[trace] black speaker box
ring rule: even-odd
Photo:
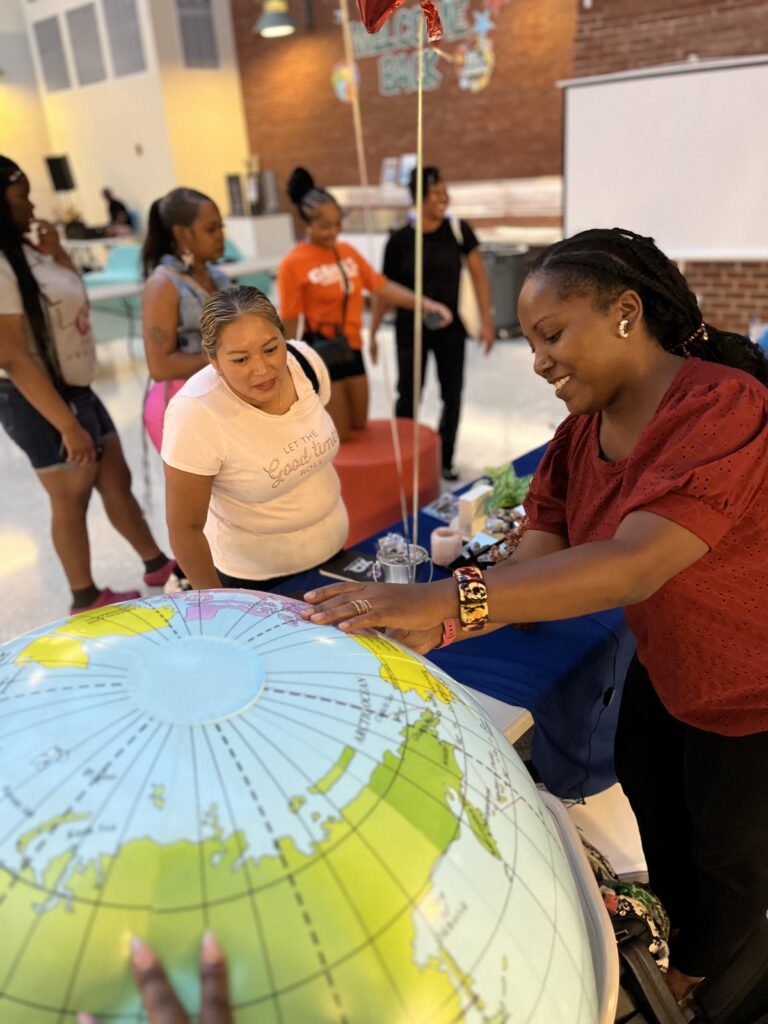
[[[75,188],[74,180],[69,165],[67,156],[46,157],[49,174],[55,191],[69,191]]]

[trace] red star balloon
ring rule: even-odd
[[[406,0],[358,0],[358,6],[363,25],[369,33],[376,33],[388,19]],[[443,31],[438,11],[433,0],[421,0],[421,8],[427,24],[427,34],[429,42],[435,42],[442,37]]]

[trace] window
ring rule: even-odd
[[[44,79],[48,91],[57,91],[70,88],[70,78],[62,43],[62,38],[57,16],[53,16],[34,23],[33,28]]]
[[[219,61],[210,0],[177,0],[183,56],[186,67],[207,68],[219,67]]]
[[[146,64],[135,0],[102,0],[115,77],[146,71]]]
[[[65,14],[78,82],[81,86],[105,80],[105,71],[100,37],[93,2],[82,6],[69,9]]]

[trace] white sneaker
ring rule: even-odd
[[[169,577],[163,587],[163,593],[168,594],[183,593],[193,589],[191,584],[187,578],[178,574],[178,570],[174,570]]]

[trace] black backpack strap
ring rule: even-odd
[[[287,348],[290,354],[294,356],[312,385],[314,391],[319,394],[319,379],[312,365],[303,353],[295,346],[287,342]]]
[[[685,1024],[685,1017],[666,984],[663,975],[649,951],[644,937],[639,935],[624,937],[617,933],[619,955],[621,962],[629,977],[622,976],[622,987],[628,987],[637,1001],[643,1008],[646,1015],[635,1019],[652,1021],[656,1024]]]

